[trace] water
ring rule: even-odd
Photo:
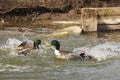
[[[23,41],[32,41],[40,36],[39,34],[35,34],[31,33],[31,35],[26,33],[24,37],[22,33],[18,35],[11,34],[13,35],[7,35],[3,36],[1,33],[0,38],[0,80],[119,80],[120,78],[119,74],[120,72],[120,66],[119,68],[120,62],[120,32],[113,32],[111,33],[104,33],[97,35],[98,34],[92,35],[83,35],[77,36],[73,35],[63,39],[57,39],[60,41],[61,45],[61,50],[67,50],[72,51],[78,53],[81,51],[83,51],[87,54],[91,55],[97,58],[99,60],[97,61],[78,61],[60,60],[56,59],[54,55],[54,51],[50,48],[44,45],[41,46],[44,47],[39,50],[34,51],[33,53],[26,56],[21,55],[17,55],[15,48],[19,44]],[[48,42],[49,44],[49,42],[54,39],[47,38],[46,39],[42,39],[42,40]]]

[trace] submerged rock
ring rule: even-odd
[[[66,37],[70,35],[79,35],[80,34],[82,30],[80,26],[72,26],[62,29],[60,29],[55,31],[50,34],[43,36],[39,36],[42,38],[49,38],[47,37],[52,38],[61,38]]]

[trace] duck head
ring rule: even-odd
[[[38,39],[36,40],[35,40],[39,45],[43,42],[39,39]]]
[[[60,45],[59,41],[55,40],[54,39],[51,43],[50,45],[49,43],[49,46],[53,46],[58,50],[60,50]]]
[[[34,42],[34,49],[38,48],[39,50],[39,45],[44,44],[46,43],[44,41],[43,43],[40,39],[36,39]]]

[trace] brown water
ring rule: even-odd
[[[119,74],[120,72],[120,66],[119,68],[120,62],[120,32],[103,33],[97,34],[87,34],[81,35],[75,36],[77,35],[72,35],[66,38],[61,39],[57,39],[60,41],[61,45],[61,49],[64,50],[74,51],[77,52],[82,49],[82,50],[86,50],[87,53],[93,55],[99,59],[100,60],[96,62],[92,61],[77,61],[61,60],[57,60],[54,55],[54,51],[50,48],[43,45],[41,49],[33,52],[35,54],[30,54],[26,56],[18,56],[14,50],[14,44],[16,44],[24,40],[28,39],[33,41],[36,38],[40,38],[38,37],[42,34],[30,33],[26,33],[24,37],[22,34],[23,33],[15,32],[17,33],[1,31],[3,33],[1,34],[0,35],[0,80],[119,80],[120,78]],[[41,39],[47,42],[49,42],[54,39],[52,38],[48,38],[44,39]]]

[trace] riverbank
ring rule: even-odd
[[[4,22],[0,22],[2,23],[2,27],[4,27],[3,31],[4,30],[16,30],[22,32],[23,32],[27,31],[36,33],[41,34],[46,34],[48,35],[43,37],[48,37],[49,35],[49,37],[54,35],[56,38],[59,34],[60,38],[62,36],[64,36],[64,34],[68,36],[71,34],[80,34],[81,32],[81,23],[80,19],[81,15],[79,14],[75,14],[75,13],[74,9],[73,11],[71,11],[68,13],[54,13],[56,14],[47,13],[40,15],[38,15],[34,20],[31,18],[35,18],[34,17],[30,17],[30,19],[27,17],[23,17],[17,16],[15,19],[14,16],[10,22],[10,20],[3,23]],[[57,35],[53,34],[56,33],[57,33]],[[79,30],[76,30],[77,29]]]
[[[119,25],[120,21],[119,16],[120,18],[119,7],[112,7],[107,8],[82,8],[81,13],[82,14],[76,14],[76,11],[74,10],[70,10],[69,13],[47,13],[31,17],[25,16],[16,16],[11,18],[7,20],[5,20],[1,19],[1,28],[4,28],[4,30],[8,30],[13,29],[17,30],[21,32],[28,31],[37,33],[42,34],[42,33],[48,35],[44,37],[50,37],[55,35],[55,36],[56,37],[66,35],[68,36],[72,34],[81,34],[81,32],[95,32],[111,30],[118,30],[120,29]],[[58,34],[56,35],[54,34]]]
[[[17,16],[4,19],[6,20],[2,19],[1,18],[0,25],[4,27],[4,28],[11,27],[20,27],[18,28],[22,27],[25,28],[23,27],[32,28],[41,27],[55,29],[59,29],[64,28],[70,26],[76,25],[80,25],[81,24],[80,21],[81,17],[80,19],[81,15],[80,14],[76,14],[75,10],[72,10],[68,13],[52,13],[54,14],[50,13],[45,13],[40,15],[34,16],[35,15],[23,16]]]

